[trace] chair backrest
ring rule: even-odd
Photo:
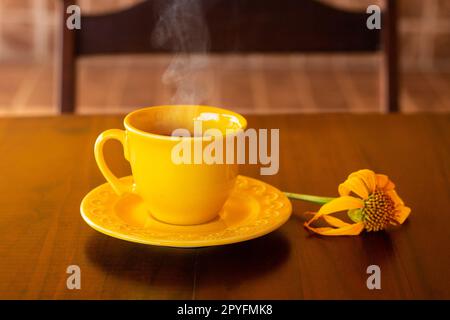
[[[383,55],[383,93],[386,110],[397,111],[397,82],[396,9],[394,0],[388,0],[383,13],[382,30],[369,30],[366,26],[368,15],[363,12],[350,12],[326,5],[315,0],[197,0],[202,12],[209,34],[208,52],[218,53],[227,52],[349,52],[374,52],[381,51]],[[161,15],[173,1],[164,0],[148,0],[121,11],[99,15],[81,15],[81,29],[68,30],[63,22],[62,29],[60,106],[61,112],[73,112],[75,107],[76,57],[101,54],[148,53],[173,51],[170,46],[157,45],[151,39],[152,34],[159,22]],[[63,0],[63,17],[66,17],[66,8],[76,2],[72,0]],[[206,50],[202,47],[188,46],[181,50],[192,52]]]

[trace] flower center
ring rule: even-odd
[[[366,231],[377,231],[385,229],[389,224],[395,223],[394,215],[395,211],[395,205],[393,200],[386,194],[383,191],[377,190],[372,194],[364,201],[363,218],[364,223]]]

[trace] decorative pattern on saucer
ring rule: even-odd
[[[243,176],[238,176],[235,186],[229,198],[216,219],[205,224],[190,226],[180,226],[163,223],[153,218],[137,195],[129,194],[120,197],[115,194],[108,183],[99,186],[86,195],[81,204],[81,213],[84,220],[93,228],[110,236],[129,241],[153,245],[180,247],[197,247],[219,245],[239,242],[259,237],[276,229],[289,219],[292,210],[291,203],[281,191],[261,181]],[[125,177],[120,179],[129,184],[133,183],[132,177]]]

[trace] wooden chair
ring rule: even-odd
[[[216,53],[231,52],[262,52],[381,52],[382,56],[382,99],[384,110],[396,113],[399,109],[398,105],[397,20],[396,0],[387,0],[382,17],[382,30],[370,30],[365,26],[368,15],[364,12],[347,12],[313,0],[212,0],[198,0],[205,6],[205,18],[210,34],[210,52]],[[164,0],[149,0],[120,11],[101,15],[81,15],[81,30],[69,30],[64,22],[67,17],[66,8],[77,1],[71,0],[63,0],[62,13],[63,20],[61,33],[59,106],[62,113],[73,113],[76,105],[76,61],[78,57],[100,54],[151,53],[171,50],[155,46],[150,39],[153,30],[158,20],[159,10],[154,9],[164,5]]]

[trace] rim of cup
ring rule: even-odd
[[[230,132],[223,133],[223,136],[230,136],[234,135],[241,130],[245,130],[247,126],[247,120],[240,114],[230,110],[218,107],[203,105],[177,104],[173,105],[164,105],[152,106],[141,108],[131,112],[124,117],[123,123],[125,128],[129,131],[140,135],[154,138],[163,140],[174,141],[179,141],[188,139],[197,140],[205,140],[209,136],[193,136],[189,137],[171,136],[153,133],[139,129],[132,125],[130,121],[136,114],[148,111],[152,109],[161,109],[171,107],[175,108],[190,107],[199,107],[209,109],[212,113],[223,114],[230,116],[230,115],[237,119],[236,123],[239,123],[239,128],[234,129]]]

